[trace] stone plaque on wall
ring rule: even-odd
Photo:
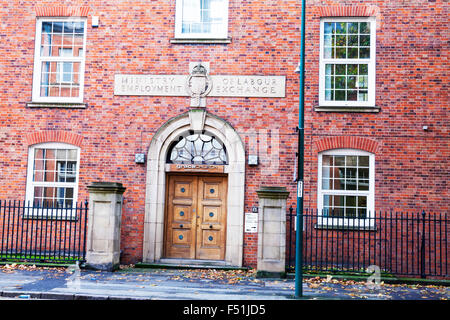
[[[233,75],[215,75],[211,76],[212,88],[207,96],[214,97],[264,97],[268,98],[285,97],[285,76]],[[144,75],[122,74],[115,74],[114,95],[149,96],[190,96],[186,86],[189,76],[185,75]]]

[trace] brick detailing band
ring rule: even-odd
[[[68,7],[60,6],[49,6],[47,7],[35,7],[36,16],[39,17],[87,17],[91,7],[82,7],[66,6]]]
[[[80,135],[66,131],[56,130],[50,131],[45,131],[33,133],[28,135],[26,139],[28,146],[40,143],[53,142],[60,142],[74,145],[80,147],[82,146],[83,137]]]
[[[348,136],[340,136],[336,137],[330,137],[322,138],[321,140],[315,141],[314,145],[318,152],[334,149],[356,149],[365,151],[370,152],[375,154],[378,150],[379,146],[378,142],[374,140],[362,137]]]
[[[345,6],[329,6],[325,7],[319,7],[319,13],[321,17],[365,17],[376,16],[379,12],[379,8],[374,6],[353,6],[349,7]]]

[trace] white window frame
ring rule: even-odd
[[[61,218],[72,218],[77,215],[75,209],[78,199],[79,174],[80,162],[80,153],[81,149],[78,147],[70,144],[62,143],[51,142],[47,143],[42,143],[30,146],[28,150],[27,182],[26,187],[26,205],[32,207],[34,199],[34,186],[53,187],[73,187],[74,191],[73,198],[73,203],[72,210],[68,209],[58,209],[48,210],[41,208],[30,210],[25,214],[29,217],[54,216]],[[35,149],[69,149],[77,151],[77,158],[75,182],[37,182],[33,181],[34,171]]]
[[[182,33],[183,17],[183,0],[176,0],[175,25],[175,38],[178,39],[226,39],[228,36],[228,16],[229,0],[225,0],[225,4],[227,8],[223,13],[224,22],[224,26],[222,32],[213,33],[215,32],[207,33]]]
[[[361,107],[375,107],[376,81],[376,22],[375,17],[357,18],[347,17],[331,18],[321,18],[320,25],[320,48],[319,71],[319,106]],[[324,22],[370,22],[370,59],[324,59]],[[362,62],[367,63],[368,65],[368,101],[327,101],[325,98],[325,64],[357,64]]]
[[[332,227],[365,228],[373,228],[375,224],[375,155],[372,153],[360,150],[352,149],[333,149],[319,153],[318,160],[318,197],[317,201],[318,205],[318,219],[317,223],[319,227],[334,228]],[[322,157],[325,155],[357,156],[369,156],[369,190],[365,191],[357,190],[322,190]],[[323,208],[323,195],[325,194],[334,195],[367,196],[367,213],[365,219],[359,218],[346,218],[324,217],[322,212]]]
[[[32,95],[32,102],[57,103],[82,103],[84,94],[84,82],[85,64],[87,29],[87,18],[79,18],[67,17],[63,18],[45,17],[37,18],[36,23],[35,48],[34,59],[33,84]],[[82,56],[76,57],[41,57],[41,42],[42,22],[66,22],[68,21],[73,22],[84,22],[84,34]],[[60,62],[61,66],[66,62],[73,62],[80,63],[79,78],[79,93],[78,97],[40,97],[41,88],[40,86],[42,67],[42,61]]]

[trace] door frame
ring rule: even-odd
[[[182,173],[178,172],[166,172],[166,181],[169,181],[166,185],[166,202],[164,214],[165,214],[164,225],[164,231],[163,258],[169,258],[182,259],[184,258],[172,257],[167,257],[167,238],[168,234],[167,230],[168,226],[168,219],[169,199],[170,176],[181,176],[179,177],[188,176],[195,177],[198,179],[202,177],[215,178],[224,178],[228,181],[228,175],[219,173],[207,173],[185,172]],[[221,226],[224,230],[225,237],[224,242],[224,246],[223,250],[225,250],[224,259],[216,261],[224,261],[226,254],[226,241],[227,227],[226,223],[228,211],[227,210],[227,203],[226,198],[223,201],[223,207],[225,211],[225,224]],[[195,235],[196,239],[194,247],[195,258],[189,258],[189,260],[194,259],[201,260],[196,257],[198,248],[198,230],[199,226],[196,220],[196,224]],[[194,196],[197,197],[196,202],[196,210],[200,209],[199,208],[198,197],[199,188],[198,190],[198,183],[195,189],[198,193]]]
[[[224,173],[228,175],[227,198],[227,232],[226,237],[225,260],[226,265],[239,267],[243,265],[244,206],[245,178],[245,152],[244,145],[239,135],[230,124],[222,119],[203,110],[193,109],[185,113],[175,117],[166,122],[154,135],[150,144],[147,155],[147,166],[143,253],[143,262],[154,263],[159,261],[163,256],[165,208],[166,194],[166,156],[171,144],[188,131],[203,132],[213,135],[225,145],[229,162],[224,167]]]

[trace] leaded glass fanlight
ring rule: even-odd
[[[191,134],[185,137],[180,137],[180,140],[172,145],[168,153],[167,162],[177,164],[215,164],[222,165],[227,164],[227,156],[225,146],[216,137],[204,133],[202,134]]]

